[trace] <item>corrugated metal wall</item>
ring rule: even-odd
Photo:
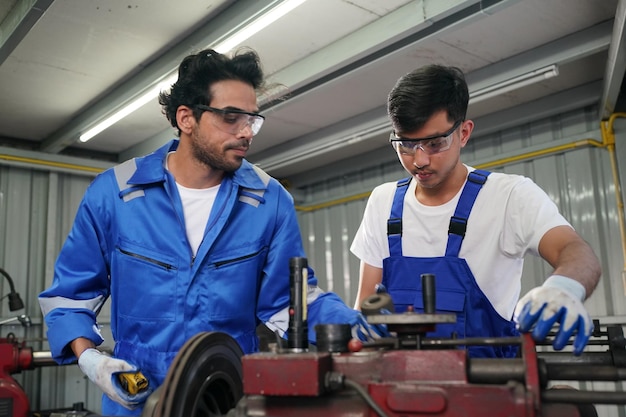
[[[50,171],[45,167],[24,168],[0,165],[0,265],[13,279],[17,291],[25,303],[25,310],[10,312],[6,302],[0,303],[2,319],[24,314],[30,316],[33,324],[28,329],[18,325],[0,326],[0,337],[13,333],[35,351],[48,350],[42,323],[41,313],[36,296],[51,283],[55,258],[71,227],[78,204],[93,176]],[[69,407],[78,402],[83,402],[93,410],[100,410],[101,391],[87,380],[76,366],[55,366],[23,371],[13,376],[22,386],[30,399],[32,410],[56,409]],[[8,283],[4,279],[0,284],[1,294],[6,295],[9,291]]]
[[[601,142],[600,129],[596,122],[597,108],[587,108],[497,134],[474,138],[463,151],[463,161],[475,166],[483,166],[493,170],[527,175],[541,185],[558,204],[564,214],[601,257],[604,272],[601,284],[587,304],[592,316],[621,323],[626,315],[625,290],[622,277],[624,263],[619,232],[615,191],[608,150],[585,142],[589,139]],[[0,336],[4,337],[10,332],[27,341],[27,345],[36,350],[47,350],[37,294],[51,283],[54,260],[69,230],[81,198],[93,175],[49,170],[44,167],[20,167],[0,163],[0,266],[11,275],[26,305],[26,311],[9,312],[7,302],[0,303],[0,318],[5,319],[24,312],[32,318],[34,325],[27,329],[13,325],[0,327]],[[323,288],[337,292],[350,306],[354,303],[358,281],[359,262],[348,250],[360,222],[367,198],[367,192],[380,183],[401,178],[405,173],[390,150],[376,165],[308,186],[298,213],[309,263],[313,266]],[[33,411],[68,407],[77,402],[83,402],[88,409],[99,413],[101,392],[87,380],[76,366],[38,368],[14,375],[28,393]],[[538,284],[549,274],[549,266],[542,261],[531,258],[526,264],[523,280],[523,291]],[[625,416],[624,407],[600,406],[601,416]],[[617,138],[618,161],[626,161],[626,135]],[[106,343],[110,344],[108,309],[104,308],[101,317]],[[8,293],[9,286],[2,279],[0,287],[2,297]],[[518,161],[519,156],[530,152],[540,155]],[[607,384],[593,384],[599,390]]]

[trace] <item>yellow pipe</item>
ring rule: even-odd
[[[520,161],[562,152],[575,149],[586,146],[605,147],[604,143],[593,139],[585,139],[566,144],[531,152],[526,153],[481,164],[475,165],[475,168],[483,169],[507,164]],[[296,211],[307,212],[314,211],[357,200],[368,198],[371,192],[365,192],[336,200],[308,206],[296,206]]]
[[[626,118],[626,113],[614,113],[609,117],[608,121],[601,121],[601,131],[604,144],[609,152],[610,157],[612,174],[615,187],[616,202],[618,211],[618,221],[620,232],[622,247],[622,252],[624,263],[622,273],[622,280],[624,292],[626,296],[626,224],[623,201],[617,163],[617,157],[615,151],[615,136],[613,127],[615,120],[619,117]]]
[[[98,173],[104,170],[101,168],[97,168],[81,165],[65,163],[44,160],[40,159],[21,157],[3,154],[0,154],[0,159],[11,161],[14,161],[39,165],[46,166],[61,168],[71,169],[81,171],[91,172]]]
[[[366,198],[372,193],[370,192],[365,192],[336,200],[309,206],[296,206],[297,211],[305,212],[309,212],[349,202]]]
[[[475,168],[483,169],[508,164],[525,160],[562,152],[575,149],[586,146],[604,147],[603,143],[593,139],[586,139],[566,144],[531,152],[526,153],[511,157],[476,165]]]

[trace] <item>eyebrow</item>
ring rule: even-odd
[[[220,109],[226,111],[231,111],[247,113],[259,113],[259,109],[257,108],[256,110],[250,111],[242,109],[237,107],[231,106],[227,106]]]
[[[395,130],[392,132],[397,139],[393,140],[402,141],[411,141],[415,142],[420,141],[436,139],[442,137],[446,137],[453,133],[460,125],[463,119],[459,119],[454,124],[449,130],[442,133],[429,136],[421,138],[407,138],[403,136],[399,136]]]

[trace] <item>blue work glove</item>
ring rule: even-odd
[[[93,382],[112,400],[131,410],[136,408],[145,401],[152,392],[151,387],[135,395],[131,395],[124,390],[120,384],[117,374],[127,372],[136,372],[139,370],[127,362],[123,360],[113,358],[108,355],[93,348],[89,348],[82,353],[78,360],[78,364],[83,373]]]
[[[358,312],[355,323],[351,323],[352,325],[352,337],[358,339],[363,342],[368,342],[384,337],[390,337],[390,333],[387,329],[387,326],[383,324],[379,324],[373,325],[369,324],[362,313]]]
[[[543,341],[556,322],[561,323],[553,342],[553,347],[557,350],[563,350],[571,336],[575,335],[573,346],[575,355],[579,355],[583,350],[589,339],[593,330],[593,323],[583,304],[586,294],[584,287],[579,282],[561,275],[551,275],[541,287],[534,288],[518,301],[514,314],[514,319],[517,323],[518,329],[522,332],[532,332],[533,338],[537,341]]]

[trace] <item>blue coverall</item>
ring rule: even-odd
[[[53,284],[38,297],[48,328],[48,338],[53,357],[60,364],[72,362],[76,359],[68,344],[81,336],[99,345],[103,342],[95,318],[106,299],[111,298],[111,330],[115,342],[114,356],[137,366],[147,377],[151,386],[156,387],[162,383],[175,356],[186,340],[200,332],[213,331],[225,332],[235,338],[245,353],[257,352],[259,343],[256,331],[258,323],[268,323],[283,331],[287,330],[289,295],[289,258],[305,256],[292,197],[277,181],[245,160],[237,171],[224,177],[209,217],[203,240],[195,258],[187,239],[182,205],[173,176],[163,167],[166,155],[177,148],[179,141],[173,140],[150,155],[130,160],[98,175],[89,186],[79,207],[74,224],[56,262]],[[309,270],[309,290],[308,325],[310,341],[315,341],[314,326],[318,323],[356,323],[358,312],[348,307],[336,294],[320,291],[314,273]],[[141,408],[131,412],[104,396],[102,412],[106,415],[141,414]]]

